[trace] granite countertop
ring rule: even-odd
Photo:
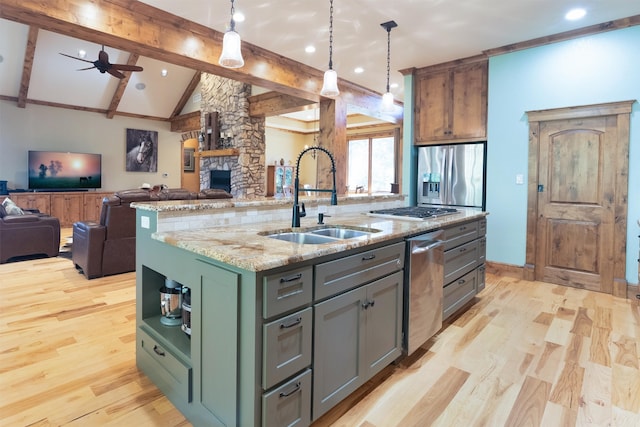
[[[254,197],[256,198],[234,199],[203,199],[132,202],[131,206],[137,209],[156,212],[187,211],[193,211],[213,209],[253,207],[275,207],[286,206],[291,207],[293,202],[293,197]],[[381,201],[398,200],[404,200],[405,195],[382,193],[373,195],[363,194],[353,194],[342,196],[338,196],[338,205],[367,202],[372,203]],[[319,204],[330,205],[330,198],[321,196],[312,196],[300,195],[299,202],[312,206]]]
[[[325,226],[346,226],[375,232],[365,237],[350,239],[338,240],[334,243],[314,244],[298,244],[267,237],[262,234],[291,231],[290,221],[260,223],[237,226],[220,226],[194,230],[172,231],[153,233],[152,238],[212,259],[250,271],[263,271],[319,257],[389,240],[398,239],[488,215],[487,213],[471,209],[460,209],[459,213],[422,221],[388,219],[359,214],[338,215],[325,219]],[[316,216],[302,218],[302,227],[294,231],[303,231],[319,227],[316,223]]]

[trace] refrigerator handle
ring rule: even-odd
[[[450,203],[449,198],[449,189],[450,183],[449,183],[451,163],[451,146],[445,146],[443,152],[443,167],[444,169],[441,175],[441,181],[440,185],[441,197],[440,197],[442,205],[447,205]]]

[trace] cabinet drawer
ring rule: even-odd
[[[453,248],[476,239],[478,236],[478,231],[479,225],[478,221],[473,221],[444,229],[445,233],[444,234],[445,245],[444,250],[446,251]]]
[[[360,253],[340,259],[316,265],[315,270],[315,301],[319,300],[339,293],[387,275],[404,268],[405,242],[400,242],[391,245]]]
[[[313,281],[312,266],[284,272],[265,277],[263,283],[263,318],[267,319],[276,315],[295,309],[311,302],[312,298]]]
[[[306,371],[274,390],[263,395],[262,400],[262,427],[278,427],[282,426],[295,427],[301,427],[310,425],[311,413],[311,369]]]
[[[461,307],[475,297],[477,286],[477,275],[475,270],[444,287],[444,298],[443,319],[446,319],[454,313]]]
[[[168,395],[174,396],[178,396],[188,402],[192,402],[192,369],[181,361],[168,350],[151,337],[145,330],[139,327],[138,331],[136,355],[138,359],[138,364],[143,366],[144,373],[149,376],[162,392]]]
[[[291,315],[263,325],[263,389],[268,389],[276,384],[300,371],[311,364],[312,344],[312,308],[310,307]]]
[[[479,265],[478,260],[478,247],[479,249],[478,241],[473,241],[445,252],[444,257],[445,261],[444,268],[444,283],[445,285],[457,278],[473,270]]]

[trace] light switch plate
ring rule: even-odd
[[[141,228],[148,229],[150,228],[150,218],[147,216],[141,216]]]
[[[522,174],[517,174],[516,177],[516,184],[519,185],[523,185],[524,183],[524,175]]]

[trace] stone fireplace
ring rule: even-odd
[[[200,188],[212,188],[212,171],[225,171],[225,175],[229,174],[230,192],[235,198],[252,198],[266,195],[265,183],[265,118],[249,117],[249,103],[248,98],[251,94],[251,85],[246,84],[214,75],[203,73],[201,78],[202,112],[201,123],[204,129],[205,114],[211,112],[218,112],[219,130],[227,138],[226,145],[238,151],[238,155],[212,156],[200,156]]]

